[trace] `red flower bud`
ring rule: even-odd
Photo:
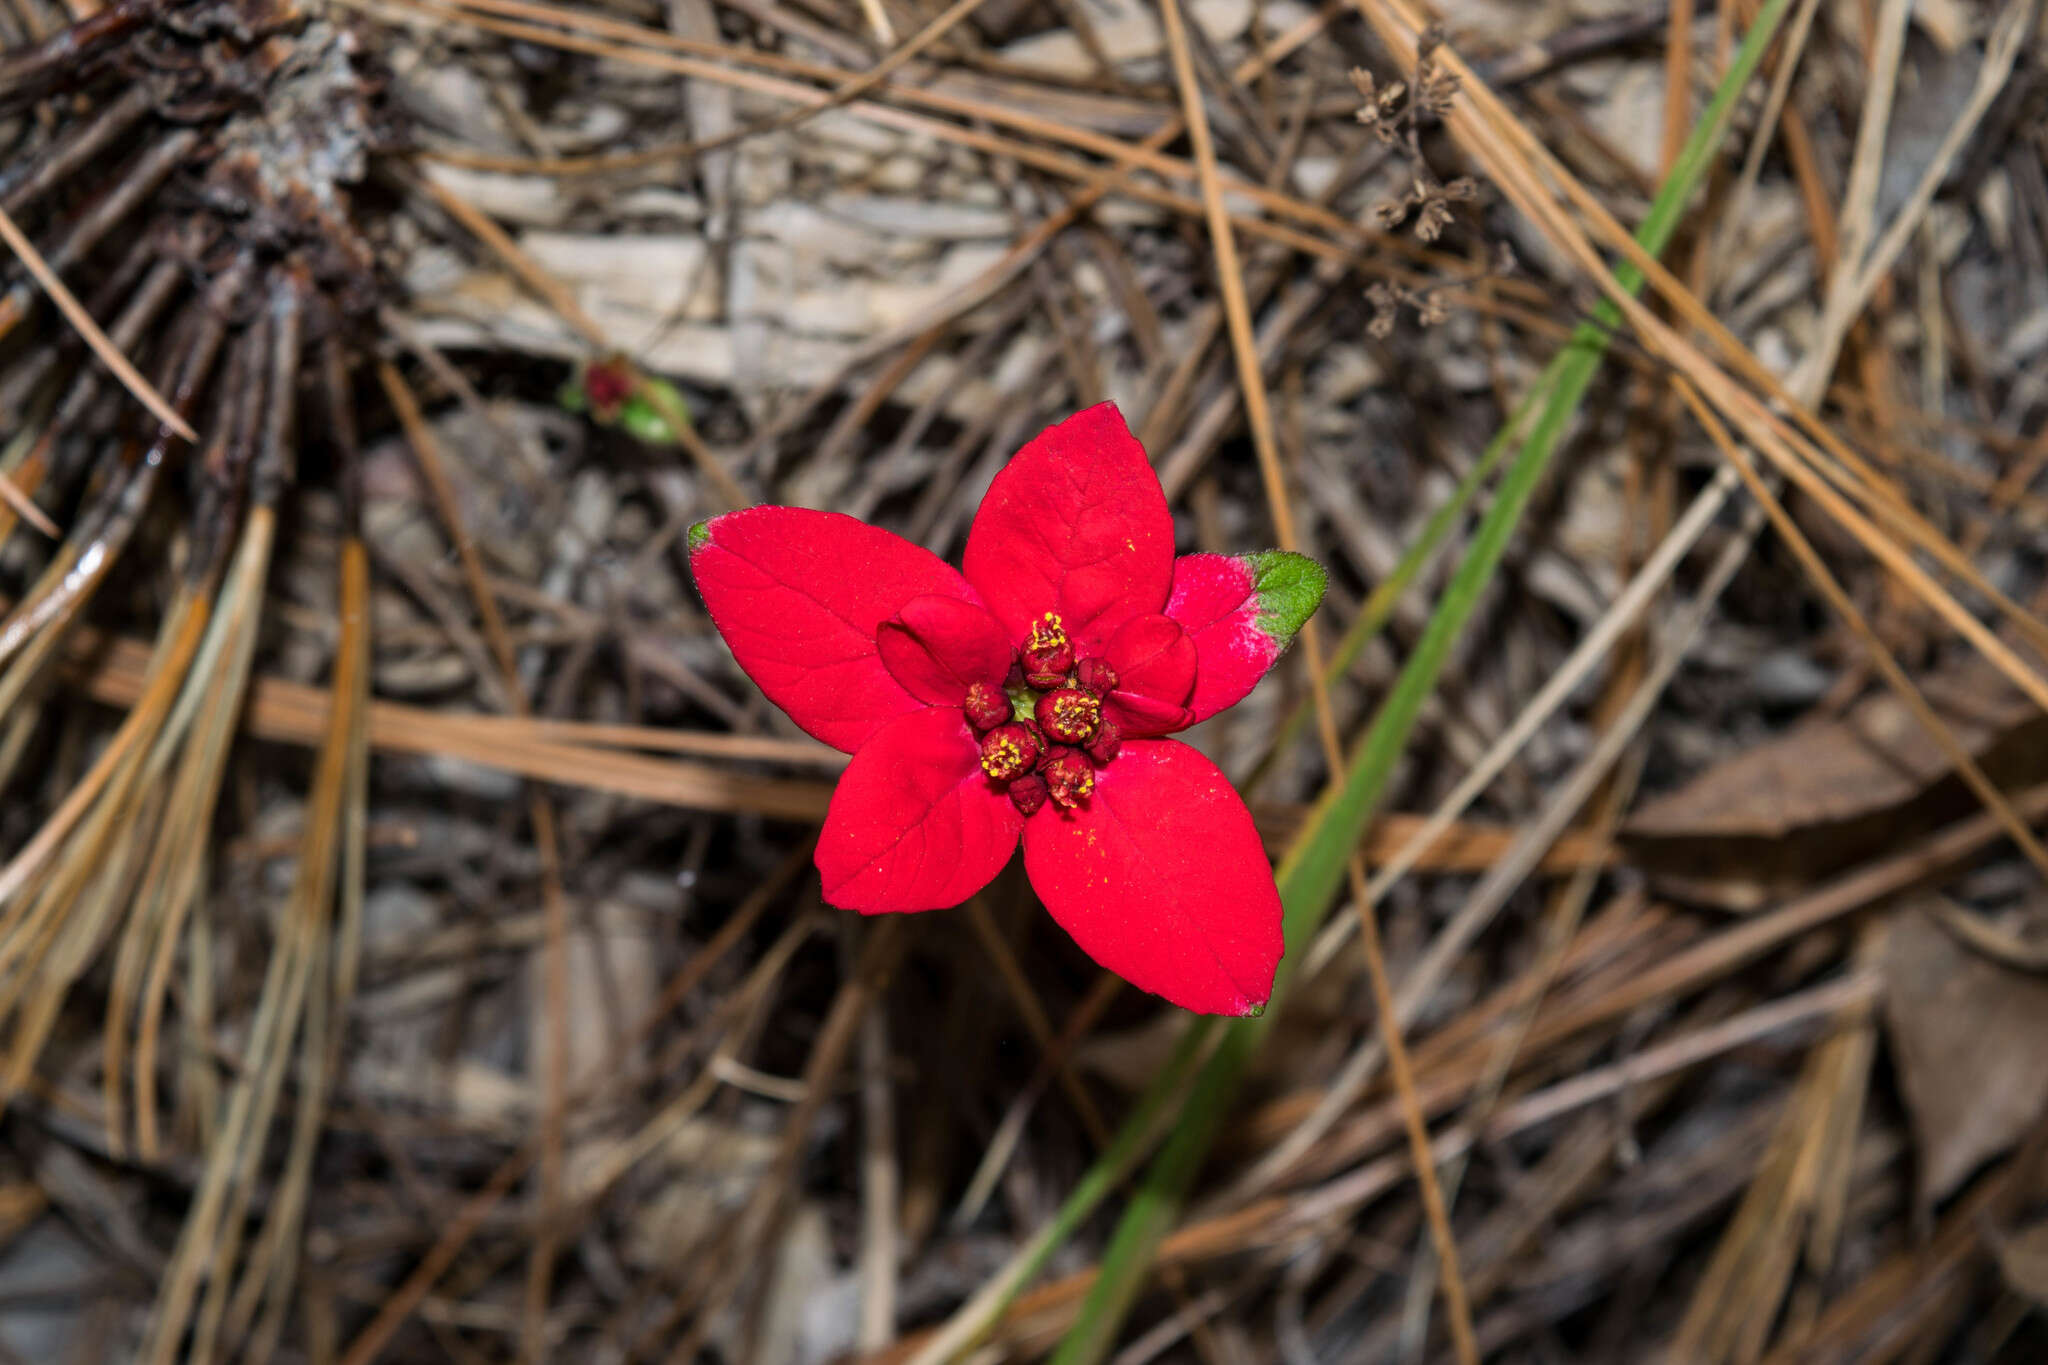
[[[1041,772],[1052,800],[1061,807],[1071,809],[1092,794],[1095,783],[1094,767],[1084,754],[1073,748],[1055,747],[1045,759]]]
[[[1035,716],[1039,725],[1052,740],[1067,744],[1084,744],[1093,737],[1101,718],[1101,702],[1093,695],[1077,687],[1060,687],[1040,697],[1035,706]]]
[[[1028,774],[1036,767],[1044,751],[1042,739],[1032,727],[1015,721],[994,727],[982,741],[980,763],[983,770],[991,779],[1007,782]]]
[[[1074,653],[1072,645],[1057,614],[1049,612],[1033,627],[1021,653],[1025,678],[1035,689],[1058,688],[1074,665]]]
[[[986,732],[1010,720],[1013,713],[1011,701],[1002,688],[986,683],[974,683],[969,688],[964,701],[964,708],[968,720],[978,732]]]
[[[633,393],[636,386],[630,363],[622,356],[613,354],[587,364],[583,376],[584,391],[592,411],[602,420],[611,420]]]
[[[1095,736],[1085,744],[1086,753],[1098,764],[1106,764],[1116,757],[1121,745],[1121,733],[1115,722],[1106,716],[1100,720]]]
[[[1032,772],[1014,780],[1008,785],[1008,795],[1019,812],[1026,816],[1033,815],[1046,804],[1049,794],[1049,789],[1043,777]]]
[[[1081,660],[1077,668],[1077,680],[1080,686],[1100,697],[1105,697],[1117,688],[1119,679],[1115,671],[1104,658],[1092,657]]]

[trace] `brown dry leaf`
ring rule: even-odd
[[[2031,1224],[2011,1234],[1995,1237],[1994,1247],[2001,1272],[2007,1284],[2013,1291],[2030,1299],[2040,1308],[2048,1308],[2048,1219]]]
[[[1839,720],[1806,726],[1719,763],[1677,791],[1649,803],[1630,820],[1625,833],[1632,858],[1652,871],[1670,893],[1740,911],[1753,910],[1787,887],[1832,872],[1882,848],[1902,835],[1961,815],[1972,801],[1935,742],[1894,693],[1870,695]],[[1975,656],[1920,680],[1927,699],[1992,778],[2002,786],[2048,766],[2048,719],[1989,665]]]
[[[1919,1200],[1925,1209],[1954,1191],[1982,1162],[2012,1145],[2048,1104],[2048,981],[1999,965],[1959,944],[1921,904],[1900,913],[1886,957],[1885,1020],[1919,1151]]]

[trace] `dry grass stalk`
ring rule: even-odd
[[[1231,223],[1226,209],[1202,96],[1193,68],[1178,0],[1163,0],[1169,46],[1196,163],[1233,356],[1269,510],[1281,549],[1300,552],[1289,492],[1281,472],[1261,362],[1254,337]],[[1415,1092],[1373,904],[1368,896],[1362,860],[1354,854],[1347,861],[1347,873],[1365,944],[1368,972],[1388,1060],[1402,1103],[1420,1189],[1439,1266],[1447,1318],[1461,1365],[1477,1365],[1478,1353],[1468,1299],[1442,1191],[1429,1152],[1428,1132]],[[1301,632],[1302,651],[1314,698],[1319,736],[1329,773],[1341,772],[1345,755],[1324,680],[1325,666],[1317,630],[1311,622]]]

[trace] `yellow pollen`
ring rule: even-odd
[[[1055,715],[1062,726],[1077,730],[1091,726],[1097,721],[1099,714],[1099,705],[1095,698],[1083,694],[1060,697],[1054,704]]]
[[[1092,794],[1095,783],[1095,771],[1084,763],[1079,765],[1060,764],[1057,771],[1049,771],[1049,793],[1055,803],[1069,810]]]
[[[1057,648],[1069,642],[1058,613],[1047,612],[1041,622],[1033,625],[1026,647],[1032,650],[1047,650]]]
[[[1013,740],[1004,738],[992,742],[984,750],[981,756],[981,765],[988,776],[1001,780],[1012,778],[1018,775],[1023,765],[1022,747]]]

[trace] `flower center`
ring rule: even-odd
[[[1017,809],[1029,817],[1050,802],[1063,809],[1073,809],[1088,799],[1095,789],[1097,770],[1116,758],[1123,740],[1117,724],[1103,714],[1103,700],[1119,686],[1116,672],[1102,657],[1079,658],[1058,614],[1050,611],[1032,625],[1004,687],[980,682],[969,688],[964,704],[967,719],[980,740],[980,767],[990,780],[1005,787]]]

